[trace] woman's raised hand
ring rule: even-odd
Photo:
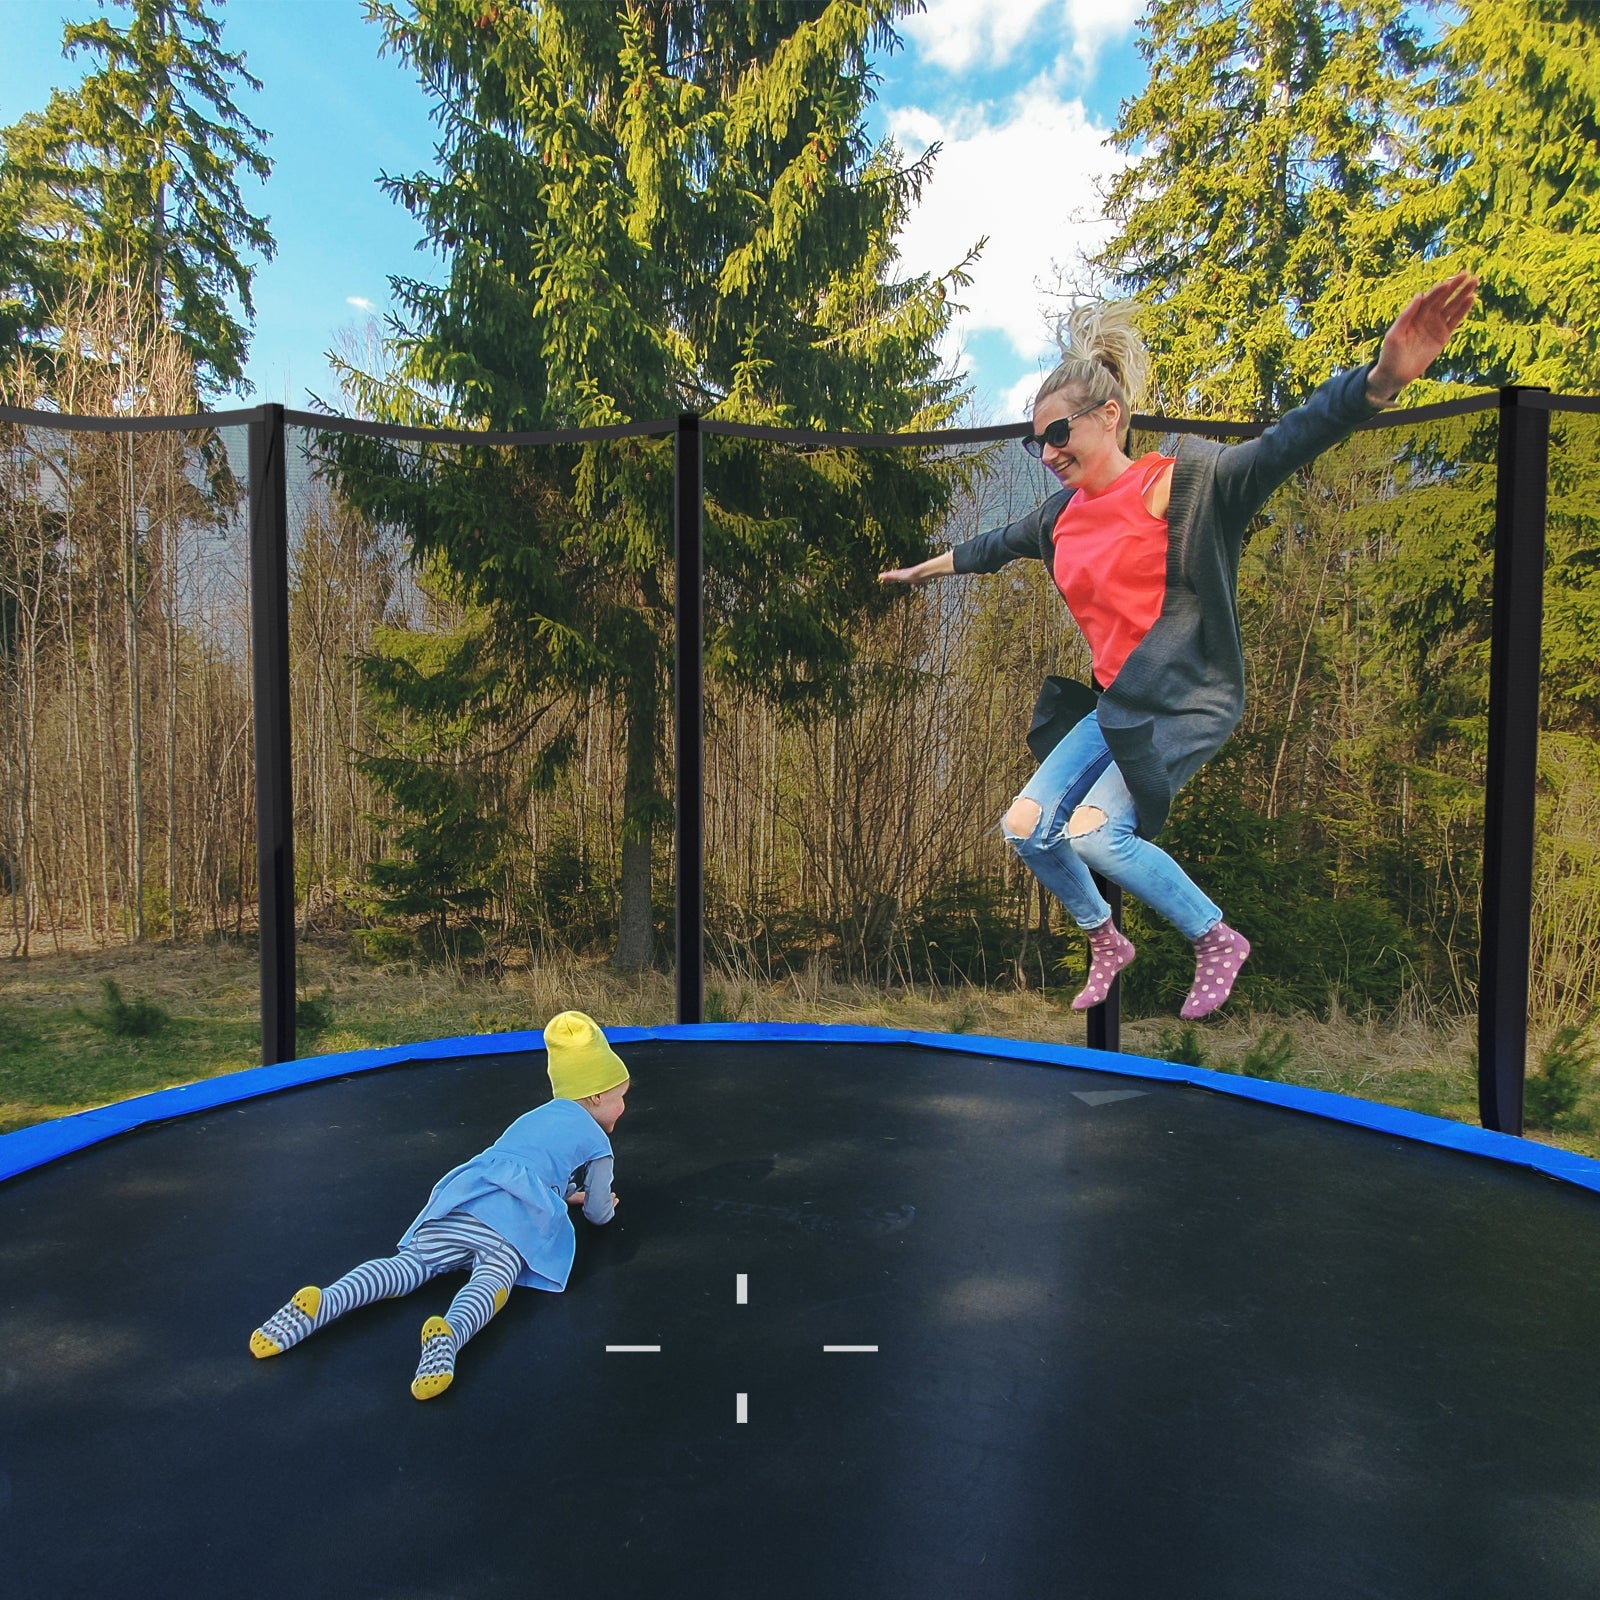
[[[1397,317],[1384,338],[1380,356],[1369,379],[1369,390],[1376,396],[1387,401],[1409,382],[1421,376],[1438,356],[1474,305],[1479,280],[1475,274],[1461,272],[1416,296]]]

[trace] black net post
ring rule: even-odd
[[[249,525],[259,897],[259,942],[263,1065],[295,1059],[296,987],[290,716],[288,545],[284,407],[269,403],[249,425]]]
[[[703,466],[703,441],[698,414],[686,412],[679,416],[675,438],[675,717],[676,933],[677,1023],[698,1024],[704,1019],[704,855]]]
[[[1548,410],[1530,401],[1544,390],[1508,386],[1500,391],[1481,930],[1478,1039],[1480,1121],[1486,1129],[1515,1134],[1522,1133],[1531,924],[1549,433]]]
[[[1089,1008],[1086,1013],[1086,1041],[1088,1048],[1120,1053],[1120,975],[1112,979],[1105,1001]],[[1120,887],[1094,874],[1095,883],[1111,908],[1112,921],[1119,930],[1122,925],[1122,895]]]

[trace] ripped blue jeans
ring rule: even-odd
[[[1049,754],[1016,799],[1034,801],[1042,813],[1030,836],[1022,837],[1001,824],[1007,840],[1027,867],[1066,908],[1082,930],[1101,926],[1111,914],[1090,873],[1097,872],[1172,922],[1187,939],[1196,940],[1222,920],[1222,913],[1163,850],[1138,835],[1136,807],[1106,743],[1094,713],[1083,718]],[[1072,814],[1081,806],[1098,808],[1107,820],[1093,830],[1071,838],[1067,830]]]

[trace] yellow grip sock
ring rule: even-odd
[[[259,1360],[277,1355],[301,1341],[313,1331],[322,1300],[322,1291],[317,1286],[307,1286],[298,1291],[289,1302],[252,1333],[249,1343],[252,1352]]]
[[[410,1389],[414,1397],[422,1401],[434,1398],[448,1388],[453,1380],[456,1349],[454,1332],[443,1318],[435,1316],[426,1320],[421,1331],[422,1355]]]

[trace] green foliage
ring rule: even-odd
[[[975,1005],[969,1003],[958,1007],[949,1020],[947,1026],[950,1033],[961,1034],[969,1033],[980,1024],[982,1017],[981,1010]]]
[[[350,936],[352,949],[357,956],[375,965],[382,965],[412,959],[417,953],[416,941],[410,933],[394,928],[376,927],[353,930]]]
[[[1427,272],[1436,277],[1465,266],[1482,275],[1482,310],[1462,328],[1445,369],[1458,380],[1493,385],[1519,383],[1592,394],[1600,384],[1600,239],[1593,225],[1600,197],[1600,18],[1590,0],[1461,0],[1451,8],[1440,49],[1445,66],[1420,129],[1431,158],[1409,187],[1401,208],[1406,227],[1430,244]]]
[[[545,832],[533,864],[532,895],[526,910],[541,925],[559,930],[565,947],[582,952],[597,950],[615,936],[617,890],[614,862],[594,860],[571,825],[559,824]]]
[[[715,984],[707,986],[704,999],[704,1020],[708,1022],[738,1022],[759,1004],[753,992],[742,985],[735,989],[725,989]],[[756,1015],[762,1014],[757,1008]]]
[[[1003,978],[1014,964],[1025,937],[1005,911],[1000,884],[991,880],[961,877],[939,885],[912,908],[899,932],[912,980],[921,982],[990,984]]]
[[[1159,1034],[1157,1047],[1161,1058],[1175,1064],[1204,1068],[1211,1067],[1209,1053],[1201,1041],[1199,1030],[1194,1023],[1185,1023],[1180,1029],[1166,1028]]]
[[[115,980],[107,979],[102,984],[103,1005],[99,1012],[88,1015],[89,1019],[113,1037],[148,1038],[158,1034],[172,1021],[166,1010],[154,1002],[137,998],[130,1002],[125,1001]]]
[[[15,153],[37,119],[25,119],[14,127],[0,129],[0,360],[21,345],[36,343],[49,326],[51,309],[60,298],[64,284],[64,266],[47,244],[56,217],[47,195],[26,180]]]
[[[372,655],[359,663],[363,685],[377,711],[376,732],[385,748],[358,757],[358,768],[395,807],[394,815],[368,819],[391,834],[392,851],[367,867],[367,882],[378,892],[365,905],[369,913],[428,920],[433,944],[441,953],[453,947],[450,922],[483,911],[503,888],[510,815],[518,803],[499,765],[478,756],[473,745],[487,731],[503,723],[506,707],[501,674],[484,649],[482,618],[469,615],[457,628],[437,633],[379,629],[374,642],[389,653]]]
[[[332,988],[325,988],[317,994],[298,997],[296,1003],[296,1032],[297,1042],[302,1045],[311,1043],[333,1026]]]
[[[866,139],[871,50],[891,47],[902,0],[766,8],[723,0],[688,8],[669,0],[616,9],[573,0],[485,8],[478,0],[440,0],[416,11],[374,4],[388,41],[439,101],[441,173],[385,180],[450,264],[445,283],[395,282],[404,317],[399,381],[386,385],[346,367],[347,386],[374,415],[511,430],[602,424],[693,410],[732,420],[817,428],[891,430],[938,425],[958,404],[937,357],[960,267],[939,280],[895,278],[894,239],[930,170]],[[606,441],[534,451],[413,452],[348,438],[336,445],[344,491],[367,514],[405,529],[419,558],[440,560],[487,623],[488,648],[512,695],[598,694],[620,710],[626,741],[621,928],[648,926],[649,840],[670,814],[657,772],[665,737],[671,608],[672,452],[668,441]],[[874,573],[926,552],[929,522],[947,502],[950,471],[913,453],[799,452],[718,439],[706,449],[707,667],[712,678],[753,687],[798,716],[849,701],[855,654],[849,624],[892,604]],[[649,951],[632,946],[618,964],[641,965]]]
[[[1140,48],[1152,66],[1146,88],[1125,104],[1113,141],[1135,155],[1108,192],[1108,210],[1120,229],[1094,263],[1144,303],[1163,409],[1221,416],[1274,416],[1334,367],[1367,358],[1389,321],[1414,292],[1462,267],[1482,275],[1481,304],[1430,376],[1430,385],[1524,383],[1592,393],[1600,381],[1600,252],[1592,222],[1600,196],[1600,24],[1588,0],[1464,0],[1450,8],[1438,42],[1424,46],[1415,11],[1390,0],[1154,0]]]
[[[1292,1036],[1289,1031],[1268,1029],[1246,1052],[1239,1064],[1239,1070],[1246,1076],[1280,1081],[1297,1059]]]
[[[1381,331],[1401,305],[1386,288],[1370,293],[1415,247],[1401,228],[1363,227],[1363,219],[1389,210],[1399,176],[1413,163],[1423,52],[1415,20],[1397,0],[1154,0],[1143,17],[1140,50],[1152,67],[1144,90],[1125,103],[1112,141],[1133,156],[1109,187],[1106,210],[1120,229],[1093,263],[1143,302],[1160,406],[1169,413],[1229,417],[1274,416]]]
[[[1526,1077],[1524,1093],[1524,1113],[1527,1126],[1550,1131],[1571,1118],[1600,1058],[1592,1033],[1600,1008],[1594,1008],[1578,1021],[1559,1028],[1541,1054],[1539,1071]]]
[[[1295,818],[1268,819],[1248,805],[1241,791],[1247,740],[1236,739],[1180,796],[1159,842],[1224,910],[1231,925],[1248,931],[1253,950],[1233,992],[1240,1002],[1267,1010],[1325,1012],[1335,991],[1345,1005],[1389,1010],[1399,999],[1412,948],[1407,928],[1374,886],[1341,880],[1331,854],[1300,847]],[[1175,1011],[1194,980],[1194,949],[1171,925],[1131,898],[1126,904],[1125,926],[1140,954],[1121,977],[1123,1001],[1132,1016]]]
[[[132,14],[121,29],[106,17],[64,28],[65,52],[87,51],[97,63],[73,92],[54,92],[47,108],[4,130],[4,164],[0,174],[0,332],[38,330],[66,280],[141,282],[194,359],[204,387],[223,388],[241,384],[253,308],[248,250],[270,259],[275,246],[264,219],[249,212],[237,187],[239,168],[265,180],[271,165],[258,148],[267,135],[241,113],[230,95],[233,79],[261,88],[244,67],[244,57],[221,48],[221,26],[200,0],[126,0]]]
[[[1267,1029],[1238,1061],[1222,1058],[1214,1061],[1203,1041],[1200,1027],[1191,1021],[1176,1028],[1164,1028],[1158,1036],[1157,1047],[1159,1058],[1175,1064],[1278,1081],[1294,1064],[1296,1057],[1292,1034],[1287,1030]]]

